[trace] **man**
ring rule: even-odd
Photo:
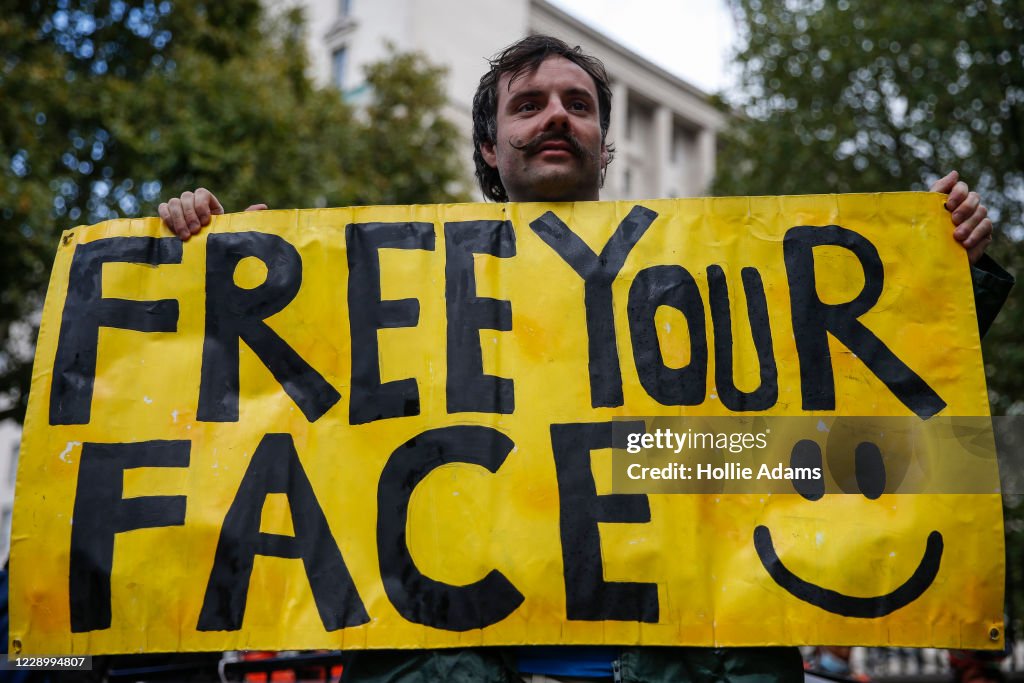
[[[557,39],[532,35],[507,48],[491,61],[491,69],[481,80],[473,105],[475,171],[484,195],[491,200],[517,202],[598,200],[606,168],[614,154],[606,139],[610,123],[611,93],[602,63]],[[602,678],[626,681],[717,681],[743,678],[749,681],[803,681],[802,663],[797,648],[585,648],[553,647],[520,649],[516,663],[505,648],[484,648],[426,651],[370,651],[357,654],[345,671],[344,680],[403,682],[450,681],[482,682],[518,680],[518,671],[536,680],[593,680]],[[975,283],[1005,293],[1012,279],[982,254],[992,239],[992,225],[976,192],[970,192],[954,171],[933,185],[932,190],[949,194],[946,206],[952,213],[953,237],[965,247],[971,263],[991,268],[975,274]],[[160,205],[159,212],[167,226],[185,241],[209,223],[211,215],[224,213],[224,209],[210,191],[201,188]],[[986,329],[1002,302],[1000,298],[991,313],[979,314],[979,323]],[[266,209],[261,203],[246,210]]]

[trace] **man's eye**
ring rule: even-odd
[[[530,112],[537,111],[537,106],[533,103],[525,103],[519,106],[519,112]]]
[[[573,110],[580,111],[586,111],[590,108],[587,103],[582,101],[576,101],[570,105]]]

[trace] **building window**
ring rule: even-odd
[[[19,450],[17,446],[12,446],[8,463],[8,469],[6,481],[9,485],[13,487],[16,480],[16,476],[19,454]]]
[[[12,510],[6,507],[2,512],[2,517],[0,517],[0,552],[9,553],[11,524]]]
[[[346,48],[342,47],[335,50],[332,55],[332,83],[338,90],[344,90],[344,76],[346,57]]]
[[[678,165],[686,164],[689,154],[693,139],[693,134],[681,125],[673,125],[672,145],[671,152],[671,162]]]

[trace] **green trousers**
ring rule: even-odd
[[[641,648],[624,648],[617,664],[620,680],[624,683],[721,683],[727,681],[741,683],[803,683],[803,668],[801,656],[795,647],[738,648],[719,648],[645,647]],[[510,648],[465,648],[467,649],[366,651],[357,653],[343,671],[342,683],[512,683],[522,680],[515,671],[514,651]]]

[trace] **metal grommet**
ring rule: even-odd
[[[1000,630],[997,626],[990,629],[989,634],[990,639],[994,641],[998,640],[1000,635]]]

